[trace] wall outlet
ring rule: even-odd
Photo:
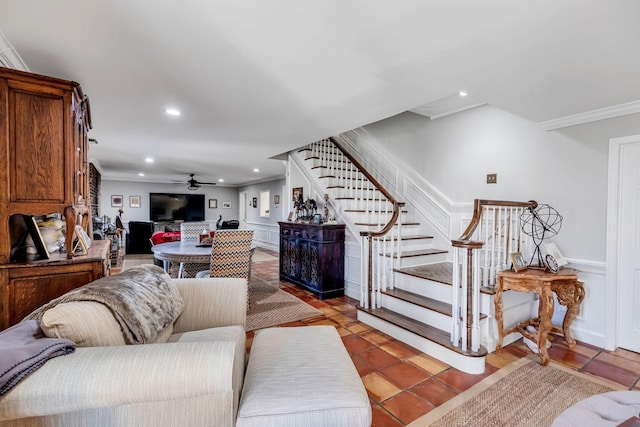
[[[486,180],[487,184],[496,184],[497,182],[497,174],[487,174],[487,176]]]

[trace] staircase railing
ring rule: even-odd
[[[498,271],[510,268],[511,262],[510,253],[521,252],[526,258],[532,251],[531,239],[526,238],[521,229],[520,217],[523,211],[538,206],[535,201],[524,202],[483,200],[476,199],[474,203],[474,212],[470,223],[460,238],[452,241],[453,251],[453,276],[452,327],[451,336],[452,344],[464,350],[478,351],[480,344],[480,287],[494,288]]]
[[[311,157],[318,160],[324,169],[323,176],[333,178],[335,183],[330,187],[343,189],[342,196],[336,199],[353,200],[352,211],[360,212],[360,222],[376,230],[360,231],[361,240],[361,257],[362,261],[360,305],[366,308],[381,307],[381,291],[393,286],[393,274],[389,274],[398,263],[402,254],[400,242],[401,229],[400,212],[405,202],[398,202],[335,138],[328,138],[308,145]]]

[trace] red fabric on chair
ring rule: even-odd
[[[165,232],[159,231],[154,233],[150,239],[153,245],[170,242],[179,241],[181,240],[181,232]],[[209,233],[212,238],[215,234],[215,230]]]

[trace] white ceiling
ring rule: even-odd
[[[202,181],[226,180],[225,184],[236,185],[284,175],[283,163],[268,159],[305,144],[413,109],[429,116],[439,116],[471,104],[488,103],[538,123],[640,100],[640,0],[540,0],[536,1],[418,0],[207,0],[63,0],[0,0],[0,28],[32,72],[78,81],[90,97],[94,128],[89,135],[100,143],[90,146],[90,157],[98,164],[104,179],[147,180],[157,182],[186,181],[191,171]],[[183,112],[179,118],[167,117],[162,110],[173,105]],[[464,105],[454,98],[460,89],[470,93]],[[149,154],[156,159],[151,166],[142,161]]]

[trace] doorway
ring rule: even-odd
[[[612,296],[606,303],[606,312],[617,316],[606,316],[616,321],[606,327],[606,348],[611,349],[619,347],[640,353],[640,146],[640,134],[627,137],[610,139],[609,151],[609,177],[607,223],[607,268],[606,275],[608,294]]]
[[[239,195],[239,214],[240,220],[242,224],[240,228],[246,229],[247,227],[247,209],[248,197],[247,192],[240,192]]]

